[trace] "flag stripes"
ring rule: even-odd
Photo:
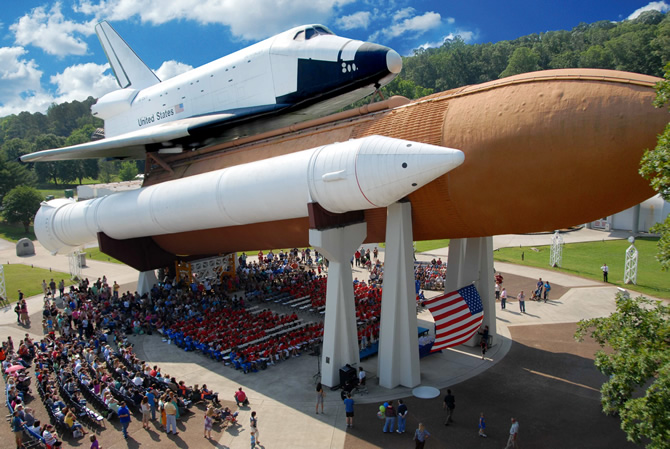
[[[436,339],[431,352],[433,352],[462,344],[471,338],[479,328],[483,320],[483,307],[478,292],[472,284],[453,292],[442,295],[425,302],[435,321],[436,329]]]

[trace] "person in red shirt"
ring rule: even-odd
[[[248,398],[247,398],[245,393],[242,389],[242,387],[239,387],[238,391],[234,394],[235,399],[238,406],[238,407],[241,405],[248,406],[249,404]]]

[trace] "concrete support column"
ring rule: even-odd
[[[141,295],[150,293],[150,292],[154,285],[158,282],[155,270],[140,272],[138,279],[137,288],[137,292]]]
[[[489,325],[489,333],[493,337],[493,343],[496,344],[496,307],[495,298],[492,237],[481,237],[483,238],[451,239],[449,246],[448,265],[445,286],[445,293],[451,292],[474,282],[481,298],[484,311],[483,325]],[[479,339],[476,334],[466,345],[474,346],[478,344]]]
[[[333,387],[339,385],[339,369],[347,364],[358,366],[360,360],[359,353],[353,286],[353,280],[350,259],[367,235],[367,228],[366,223],[359,223],[325,230],[309,229],[309,240],[310,244],[324,254],[329,261],[321,372],[324,386]]]
[[[638,204],[637,205],[633,207],[632,229],[631,230],[633,236],[637,236],[639,232],[639,226],[640,216],[641,206],[642,205]]]
[[[420,384],[420,374],[413,262],[411,207],[409,202],[391,204],[387,210],[386,245],[385,254],[384,279],[381,310],[378,367],[379,384],[386,388],[394,388],[399,385],[412,388]]]

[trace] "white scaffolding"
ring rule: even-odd
[[[69,271],[71,280],[81,280],[81,271],[82,267],[81,262],[81,251],[74,251],[68,255],[69,261]]]
[[[630,236],[629,241],[631,245],[626,251],[625,261],[624,282],[626,284],[636,284],[637,273],[638,263],[638,251],[634,244],[634,238]]]
[[[190,263],[192,274],[197,276],[198,279],[202,281],[206,279],[215,280],[220,280],[222,273],[230,273],[235,271],[235,254],[233,253],[227,255],[197,260]]]
[[[5,279],[4,268],[1,264],[0,267],[0,297],[4,298],[7,302],[9,299],[7,296]]]
[[[564,241],[559,231],[557,230],[552,237],[552,241],[550,253],[550,266],[555,267],[560,267],[562,263],[562,252]]]

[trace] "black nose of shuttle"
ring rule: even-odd
[[[384,46],[372,43],[365,43],[357,50],[355,58],[357,65],[365,70],[371,70],[374,66],[375,71],[396,75],[402,70],[402,60],[399,54],[394,50]]]

